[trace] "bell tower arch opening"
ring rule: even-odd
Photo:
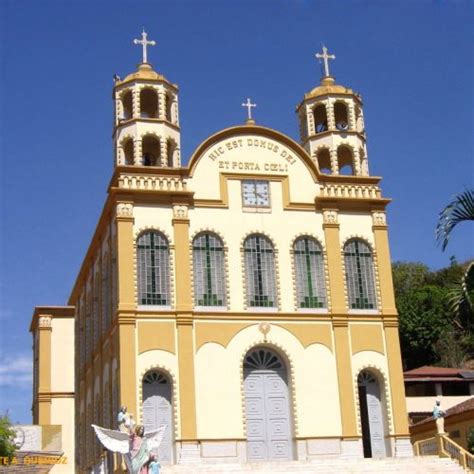
[[[317,153],[317,162],[320,172],[324,174],[331,174],[332,170],[331,169],[331,164],[330,153],[329,149],[325,147],[326,148],[321,148]]]
[[[328,124],[326,106],[323,104],[319,104],[314,108],[313,113],[315,132],[317,134],[328,130]]]
[[[161,156],[160,141],[156,136],[152,135],[147,135],[143,137],[142,144],[142,166],[161,166]]]
[[[158,109],[159,111],[158,102],[158,95],[154,89],[148,87],[144,87],[140,92],[140,118],[158,118]]]
[[[349,126],[348,114],[347,105],[343,102],[339,101],[334,104],[334,112],[335,122],[337,130],[343,131],[348,130]]]
[[[340,145],[337,150],[338,166],[340,175],[354,175],[354,166],[353,153],[352,149],[348,146],[344,145]]]

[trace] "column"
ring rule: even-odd
[[[134,151],[134,165],[138,166],[142,165],[142,138],[140,137],[135,137],[133,141]]]
[[[337,209],[323,209],[323,227],[325,235],[325,239],[329,277],[329,286],[331,302],[331,312],[335,343],[335,350],[339,392],[343,443],[342,450],[343,454],[359,455],[359,440],[356,417],[353,377],[352,373],[348,321],[345,292],[345,282],[340,245],[338,214]]]
[[[118,405],[125,405],[131,413],[137,416],[136,383],[136,371],[135,360],[136,356],[135,337],[135,291],[133,275],[134,269],[133,202],[118,202],[116,208],[116,220],[117,260],[118,296],[118,351],[120,399]]]
[[[164,120],[166,119],[166,95],[165,91],[162,89],[158,91],[159,103],[159,119]]]
[[[325,102],[328,125],[328,130],[335,130],[336,128],[335,118],[334,111],[334,106],[333,102],[329,99]]]
[[[334,175],[338,175],[339,173],[337,150],[333,148],[332,147],[329,151],[330,155],[331,173]]]
[[[355,105],[354,104],[352,100],[350,103],[345,102],[348,109],[348,113],[349,129],[355,131],[356,129],[355,109]]]
[[[354,173],[355,175],[360,176],[361,174],[361,168],[360,155],[359,151],[355,146],[353,149]]]
[[[135,86],[132,91],[132,109],[133,118],[139,118],[140,116],[140,91],[137,86]]]
[[[51,424],[51,350],[52,326],[52,317],[49,315],[40,315],[38,321],[38,382],[37,404],[38,402],[37,423],[40,425],[47,425]]]
[[[173,203],[173,220],[175,251],[175,281],[176,290],[175,301],[178,343],[179,382],[181,433],[181,454],[190,457],[196,455],[197,446],[196,441],[197,432],[196,425],[194,356],[193,323],[192,312],[193,308],[191,286],[191,266],[189,248],[189,229],[188,208],[187,204]]]
[[[161,161],[160,166],[165,167],[169,166],[168,165],[168,143],[165,137],[160,137],[160,153]]]

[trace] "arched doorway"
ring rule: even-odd
[[[381,400],[380,387],[377,378],[369,371],[365,370],[360,372],[358,379],[358,385],[362,434],[364,457],[380,458],[387,456],[385,441],[385,433],[384,412]]]
[[[146,431],[150,431],[155,430],[161,426],[166,425],[164,437],[158,451],[158,456],[161,463],[173,463],[173,429],[174,431],[172,408],[172,397],[171,384],[169,379],[165,374],[154,370],[147,373],[143,379],[142,391],[143,395],[143,424]]]
[[[265,460],[287,460],[293,458],[291,415],[290,414],[290,401],[287,371],[285,365],[279,356],[270,349],[262,347],[253,349],[247,354],[244,360],[244,377],[247,438],[247,454],[248,460],[256,461]]]

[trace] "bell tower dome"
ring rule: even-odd
[[[137,71],[126,76],[123,80],[116,75],[113,93],[115,106],[114,123],[114,134],[115,165],[166,167],[180,167],[180,134],[178,104],[178,87],[153,69],[147,58],[147,46],[155,46],[157,42],[147,40],[147,33],[143,30],[141,40],[135,39],[133,44],[142,45],[142,61],[137,67]]]
[[[366,139],[363,116],[363,104],[360,96],[351,89],[335,83],[335,78],[330,75],[328,59],[335,59],[334,55],[328,54],[327,48],[323,45],[323,52],[316,54],[316,58],[324,60],[324,73],[319,86],[306,94],[297,108],[297,113],[299,118],[301,143],[317,165],[321,173],[337,175],[341,174],[348,175],[369,176],[366,145]]]

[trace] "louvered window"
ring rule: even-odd
[[[322,250],[318,242],[310,238],[305,237],[297,240],[293,246],[296,277],[296,283],[298,307],[303,308],[326,308],[327,306],[323,256]]]
[[[273,246],[269,239],[261,235],[254,235],[247,238],[244,244],[245,262],[247,297],[247,304],[251,307],[277,307],[277,302],[276,277],[275,270],[275,258]]]
[[[225,293],[224,249],[222,242],[218,237],[211,234],[200,234],[193,240],[193,260],[194,284],[195,306],[222,306],[226,304]]]
[[[350,309],[376,309],[376,299],[374,279],[373,259],[370,247],[364,242],[360,240],[351,240],[344,246],[344,256],[346,276],[346,282]]]
[[[146,232],[139,237],[137,243],[138,277],[138,302],[142,305],[170,305],[169,261],[169,248],[167,240],[164,235],[158,232]]]

